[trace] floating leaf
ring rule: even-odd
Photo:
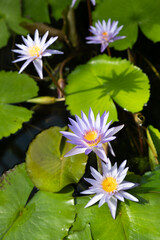
[[[76,155],[69,157],[64,157],[65,154],[73,148],[72,144],[66,142],[63,149],[61,154],[61,147],[62,135],[60,132],[62,129],[58,127],[51,127],[38,135],[35,139],[30,145],[27,154],[26,160],[27,170],[30,176],[36,187],[42,190],[56,192],[60,190],[65,186],[71,183],[77,183],[83,175],[85,170],[85,166],[88,158],[85,154]]]
[[[24,74],[19,75],[17,72],[7,72],[1,71],[0,74],[0,138],[9,136],[11,133],[15,133],[16,131],[22,127],[22,123],[29,120],[30,119],[32,115],[32,111],[28,110],[25,108],[13,105],[9,105],[12,103],[16,103],[25,101],[37,95],[38,89],[37,85],[36,84],[33,79]]]
[[[79,239],[85,240],[83,239],[88,240],[93,240],[92,235],[91,237],[90,225],[88,224],[86,224],[85,228],[81,231],[77,231],[71,234],[67,237],[67,239],[74,240],[81,240]]]
[[[146,75],[139,68],[132,65],[129,61],[118,58],[112,58],[106,55],[102,55],[91,59],[89,62],[84,65],[78,66],[68,77],[68,83],[65,89],[67,95],[66,98],[66,103],[68,107],[72,114],[76,114],[80,115],[81,110],[88,114],[89,108],[91,107],[96,115],[99,110],[102,115],[104,111],[110,111],[110,119],[117,120],[117,112],[116,107],[114,103],[115,102],[123,108],[127,110],[132,112],[136,112],[142,110],[144,104],[148,101],[149,97],[149,81]]]
[[[90,199],[90,197],[80,197],[76,199],[77,215],[71,231],[77,233],[85,228],[86,224],[90,224],[92,239],[102,239],[100,240],[112,239],[116,240],[120,239],[124,239],[128,240],[133,239],[142,239],[155,240],[160,238],[159,225],[160,227],[160,220],[159,216],[160,214],[159,201],[160,193],[156,186],[160,185],[160,180],[159,176],[160,172],[160,168],[156,171],[148,173],[148,177],[144,176],[142,179],[143,185],[139,187],[134,189],[134,193],[131,193],[140,199],[138,203],[126,200],[125,199],[125,203],[119,202],[116,219],[113,219],[106,203],[101,207],[99,208],[97,204],[88,208],[84,208],[84,207]],[[145,189],[144,187],[146,182],[148,183]],[[158,184],[155,182],[158,181]]]
[[[72,192],[69,188],[68,191],[69,192],[56,194],[45,192],[40,191],[35,194],[31,200],[27,203],[30,194],[33,188],[31,181],[27,174],[25,170],[25,164],[21,164],[14,169],[1,179],[0,200],[0,219],[1,223],[0,228],[0,239],[11,240],[21,240],[23,239],[28,240],[32,239],[37,240],[53,240],[53,239],[57,240],[62,239],[66,236],[69,229],[74,220],[75,214],[75,209],[72,195],[71,197]]]
[[[123,50],[129,47],[132,47],[135,42],[136,42],[138,34],[138,26],[146,36],[148,38],[155,42],[160,41],[160,17],[159,12],[160,0],[155,1],[145,0],[133,0],[135,1],[129,0],[108,0],[106,1],[101,1],[96,7],[93,16],[94,21],[101,20],[105,19],[107,22],[110,17],[112,20],[118,20],[120,25],[124,25],[123,29],[119,32],[121,36],[126,36],[126,38],[122,40],[119,40],[113,43],[114,47],[119,50]]]
[[[24,10],[24,16],[28,18],[28,17],[35,21],[39,22],[43,22],[50,23],[48,7],[47,1],[45,0],[35,0],[37,1],[29,0],[23,0]]]
[[[22,23],[21,10],[21,4],[19,0],[1,0],[0,3],[0,29],[3,36],[0,37],[0,47],[2,47],[6,45],[8,41],[10,34],[10,30],[11,30],[19,34],[26,34],[27,32],[25,29],[20,26],[21,21]]]

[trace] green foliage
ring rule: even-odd
[[[85,228],[86,224],[90,224],[91,234],[93,239],[98,239],[102,240],[111,239],[117,240],[120,239],[124,240],[126,239],[130,240],[131,239],[152,240],[160,238],[159,225],[160,227],[160,218],[159,220],[160,211],[159,204],[160,190],[159,185],[160,187],[160,169],[155,170],[157,171],[147,173],[141,180],[141,185],[137,188],[131,190],[133,195],[139,198],[139,203],[134,202],[126,200],[125,199],[125,203],[119,202],[116,219],[114,220],[111,216],[108,206],[105,203],[102,207],[98,208],[98,203],[86,209],[84,207],[90,199],[90,197],[83,197],[77,198],[77,206],[76,204],[77,212],[77,216],[72,228],[71,229],[71,234],[77,234]],[[137,178],[135,175],[135,179]]]
[[[125,109],[132,112],[137,112],[142,110],[144,104],[148,101],[149,97],[149,82],[147,76],[139,68],[132,65],[129,61],[118,58],[112,58],[106,55],[102,55],[91,59],[89,62],[84,65],[78,66],[76,68],[72,73],[68,75],[68,83],[65,89],[66,95],[66,103],[68,107],[72,114],[76,114],[80,115],[81,110],[87,114],[90,107],[92,108],[95,114],[97,114],[99,110],[102,115],[104,111],[109,111],[110,115],[109,118],[116,122],[117,118],[117,112],[116,107],[114,103],[115,102],[120,106]]]
[[[159,130],[150,125],[148,128],[150,134],[153,142],[156,149],[156,151],[158,155],[158,159],[160,160],[160,134]]]
[[[24,16],[38,22],[41,22],[50,23],[48,7],[47,1],[45,0],[35,0],[37,1],[29,0],[23,0],[24,14]]]
[[[38,88],[35,82],[31,78],[24,74],[19,75],[17,72],[7,72],[1,71],[0,74],[0,138],[9,136],[11,133],[15,133],[16,131],[22,127],[22,123],[29,120],[30,119],[32,115],[32,111],[28,110],[25,108],[9,104],[13,103],[13,104],[17,103],[22,102],[37,95],[38,89]]]
[[[122,40],[114,42],[112,46],[119,50],[123,50],[133,46],[137,39],[138,33],[138,26],[146,36],[153,41],[156,42],[160,41],[160,17],[159,12],[160,0],[155,1],[145,0],[109,0],[100,2],[95,9],[93,16],[94,21],[106,19],[107,21],[110,17],[112,20],[118,20],[120,25],[124,25],[123,29],[119,32],[121,36],[126,36],[126,38]]]
[[[1,0],[0,3],[0,33],[1,31],[0,40],[0,48],[6,45],[8,41],[11,31],[15,32],[19,34],[26,34],[26,31],[20,25],[20,24],[23,20],[21,16],[21,10],[20,1],[18,0]]]
[[[64,146],[62,140],[62,135],[59,131],[64,129],[57,127],[51,127],[38,135],[35,139],[30,145],[27,154],[26,160],[27,170],[30,176],[36,187],[42,190],[56,192],[60,190],[65,186],[71,183],[77,183],[80,179],[84,173],[87,160],[88,157],[84,154],[71,156],[72,157],[64,157],[65,154],[73,148],[72,144],[66,142]]]
[[[74,220],[75,213],[74,202],[72,196],[71,197],[72,192],[69,188],[68,191],[57,194],[50,193],[39,191],[35,194],[29,202],[27,201],[32,190],[33,186],[25,170],[25,164],[21,164],[5,175],[1,178],[0,201],[0,222],[1,220],[0,229],[0,239],[5,240],[28,240],[32,239],[37,240],[54,240],[52,239],[58,240],[62,239],[66,236],[69,229]]]
[[[62,16],[63,12],[65,9],[70,7],[72,0],[63,0],[59,1],[55,0],[49,0],[49,4],[51,5],[52,11],[52,16],[57,20],[59,20]]]

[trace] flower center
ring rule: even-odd
[[[30,47],[28,50],[29,55],[33,57],[34,56],[39,57],[40,53],[40,47],[35,45],[35,46]]]
[[[109,177],[105,178],[102,182],[102,186],[103,190],[105,190],[107,192],[112,192],[116,190],[117,188],[117,184],[118,186],[116,179],[112,177]]]
[[[107,41],[108,41],[108,32],[103,32],[102,34],[102,38]]]
[[[96,130],[90,130],[86,132],[84,136],[85,143],[86,141],[89,146],[94,146],[98,144],[100,142],[101,138],[102,137],[98,136],[98,134]]]

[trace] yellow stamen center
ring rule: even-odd
[[[117,188],[117,184],[118,186],[116,179],[112,177],[109,177],[105,178],[102,182],[102,186],[103,190],[105,190],[107,192],[112,192],[116,190]]]
[[[28,50],[29,55],[33,57],[34,56],[39,57],[40,53],[40,47],[35,45],[35,46],[30,47]]]
[[[86,132],[84,136],[84,140],[86,141],[89,146],[94,146],[98,144],[100,142],[101,138],[100,135],[98,138],[98,134],[96,130],[90,130]]]
[[[108,32],[103,32],[102,34],[102,38],[107,41],[108,39]]]

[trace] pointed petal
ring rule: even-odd
[[[28,59],[22,66],[20,69],[19,73],[21,73],[33,60],[32,59]]]
[[[133,188],[137,186],[135,183],[129,182],[124,182],[120,184],[119,184],[117,188],[118,191],[123,190],[127,190],[131,188]]]
[[[43,65],[42,60],[38,59],[35,59],[33,62],[33,63],[38,74],[41,79],[43,79],[42,66]]]
[[[50,31],[47,31],[42,38],[40,43],[42,47],[44,45],[48,36],[49,32]]]
[[[95,126],[95,120],[93,112],[91,108],[89,109],[89,113],[88,117],[89,123],[93,129]]]
[[[123,196],[125,198],[132,201],[138,202],[139,200],[135,197],[129,193],[128,192],[120,191],[120,192]]]
[[[75,155],[80,154],[85,152],[86,148],[80,148],[74,147],[74,148],[70,150],[67,154],[64,155],[64,157],[67,157]]]
[[[103,194],[99,194],[97,195],[96,195],[89,201],[85,207],[86,208],[94,204],[98,201],[103,197]]]
[[[105,202],[105,195],[102,195],[104,196],[100,199],[98,207],[101,207]]]
[[[114,195],[116,198],[123,202],[124,202],[124,198],[122,194],[120,193],[122,192],[116,192]]]
[[[113,218],[114,219],[115,219],[117,207],[117,199],[115,197],[111,197],[108,201],[108,206],[110,210],[111,214]]]
[[[100,130],[100,113],[98,113],[96,118],[95,127],[97,130]]]
[[[94,148],[93,150],[97,155],[97,156],[105,162],[108,163],[108,159],[104,150],[103,147],[101,148]]]
[[[91,168],[90,166],[91,174],[97,181],[101,181],[103,177],[102,176],[97,170],[92,167]]]
[[[111,145],[109,141],[108,143],[109,149],[112,155],[115,157],[115,154]]]

